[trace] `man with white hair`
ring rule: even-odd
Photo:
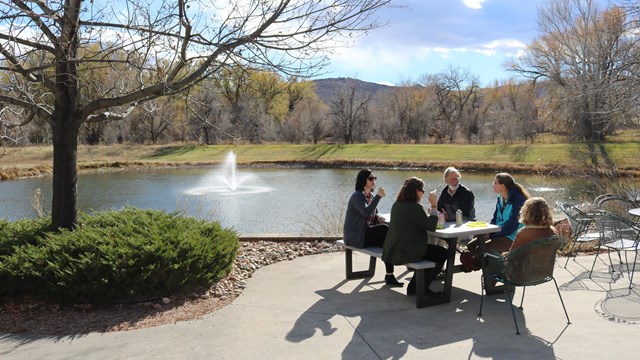
[[[447,185],[441,192],[437,205],[438,210],[445,213],[446,221],[456,221],[456,212],[459,208],[462,213],[464,220],[475,221],[476,219],[475,208],[474,204],[475,198],[473,192],[460,183],[461,173],[454,167],[448,167],[444,172],[444,180]]]

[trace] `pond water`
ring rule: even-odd
[[[347,201],[354,188],[357,169],[278,169],[238,168],[236,176],[245,180],[236,192],[217,190],[221,170],[213,167],[200,168],[158,169],[139,171],[125,171],[82,174],[78,176],[78,205],[80,211],[92,211],[118,209],[127,206],[175,211],[197,218],[219,221],[223,226],[232,228],[243,234],[280,233],[285,234],[315,234],[333,232],[341,233],[342,223]],[[51,188],[51,177],[44,177],[0,182],[0,219],[13,220],[38,216],[30,200],[37,188],[41,191],[42,206],[45,211],[50,210]],[[385,187],[388,196],[381,200],[378,208],[382,212],[389,212],[400,186],[407,177],[416,176],[424,179],[428,190],[437,189],[439,193],[444,186],[441,172],[414,170],[375,170],[377,185]],[[473,190],[476,196],[476,209],[478,220],[490,220],[495,204],[496,195],[492,190],[493,174],[464,172],[461,183]],[[535,196],[543,196],[553,203],[568,196],[567,179],[547,176],[516,174],[515,178]]]

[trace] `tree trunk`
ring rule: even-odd
[[[52,200],[52,227],[56,229],[61,228],[71,229],[75,226],[77,218],[77,152],[79,131],[77,127],[73,125],[76,122],[59,118],[66,115],[57,114],[54,127],[52,125],[53,137],[53,182],[52,191],[53,195]]]

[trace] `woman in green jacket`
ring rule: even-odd
[[[399,265],[424,259],[436,262],[436,267],[425,272],[425,284],[427,296],[438,296],[442,294],[430,290],[429,286],[443,266],[447,258],[447,249],[440,246],[428,244],[427,232],[436,230],[438,212],[436,208],[437,202],[437,197],[435,193],[429,193],[430,213],[428,214],[420,203],[424,194],[424,180],[415,177],[411,177],[405,181],[392,207],[390,225],[384,242],[382,260],[395,265]],[[416,290],[415,274],[407,288],[407,295],[414,295]]]

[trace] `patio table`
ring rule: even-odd
[[[442,300],[444,300],[438,303],[450,303],[453,278],[453,273],[464,271],[461,266],[455,266],[455,257],[458,242],[472,236],[497,232],[501,230],[501,227],[493,224],[485,223],[485,226],[468,226],[474,223],[478,224],[481,222],[471,222],[467,221],[458,227],[454,222],[446,222],[443,229],[438,229],[427,233],[430,235],[447,241],[448,247],[448,256],[446,266]],[[485,289],[489,295],[503,289],[494,286],[488,273],[483,267],[483,276],[485,276]],[[481,253],[484,253],[484,240],[479,244]]]
[[[473,224],[482,225],[481,222],[472,222],[466,221],[458,227],[455,222],[445,222],[444,228],[433,231],[429,231],[427,235],[445,240],[448,246],[448,255],[445,270],[445,275],[443,291],[443,296],[439,297],[434,297],[427,299],[427,306],[435,305],[450,302],[453,278],[453,274],[457,272],[464,272],[462,266],[456,266],[455,261],[456,251],[458,242],[472,236],[497,232],[501,230],[501,227],[490,223],[484,223],[484,226],[469,226]],[[504,290],[502,286],[495,287],[488,273],[483,267],[483,276],[485,276],[485,289],[489,295]],[[383,217],[388,223],[391,218],[390,213],[380,213],[379,215]],[[484,241],[479,244],[482,254],[484,251]]]

